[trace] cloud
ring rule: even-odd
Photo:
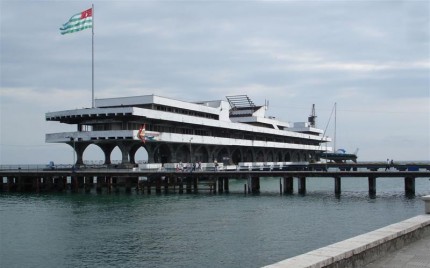
[[[153,94],[185,100],[223,99],[225,95],[249,94],[256,104],[263,105],[265,99],[270,101],[269,114],[286,121],[306,121],[312,105],[316,103],[319,127],[325,127],[334,103],[338,102],[340,129],[346,133],[338,138],[349,148],[360,147],[360,155],[365,159],[384,159],[388,150],[393,158],[409,157],[428,158],[430,129],[428,125],[430,97],[430,33],[428,26],[430,19],[430,3],[426,1],[224,1],[179,2],[162,1],[96,1],[95,6],[95,98]],[[89,7],[87,2],[24,1],[2,1],[0,15],[1,44],[0,49],[0,94],[2,162],[19,162],[19,150],[8,144],[20,144],[22,128],[30,128],[33,135],[25,140],[30,144],[44,145],[44,133],[67,131],[70,126],[44,121],[44,112],[91,107],[91,30],[61,36],[58,29],[72,15]],[[49,144],[44,147],[36,147],[46,155],[51,155]],[[64,145],[51,150],[60,158],[60,148],[69,148]],[[396,141],[395,145],[383,141]],[[6,147],[9,153],[2,154]],[[414,146],[407,147],[412,140]]]

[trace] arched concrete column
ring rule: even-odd
[[[247,148],[243,150],[244,154],[243,155],[243,162],[255,162],[255,153],[253,149],[254,148]]]
[[[194,150],[194,157],[196,161],[207,162],[211,161],[210,160],[210,156],[208,151],[207,146],[199,145],[197,145]]]
[[[319,161],[317,159],[316,152],[314,151],[310,152],[309,153],[310,157],[309,161],[311,162],[315,162]]]
[[[265,161],[265,157],[264,150],[260,148],[257,150],[256,151],[255,158],[255,162],[263,162]]]
[[[232,163],[234,164],[238,164],[240,162],[244,162],[243,159],[244,159],[243,154],[243,150],[239,147],[232,149],[231,152],[231,158],[230,158]]]
[[[284,161],[287,162],[291,162],[292,160],[292,152],[289,150],[288,149],[284,155]]]
[[[176,161],[180,161],[185,162],[185,163],[190,161],[191,154],[190,153],[190,146],[185,144],[184,144],[177,146],[177,147],[175,151],[176,157]]]
[[[176,152],[179,146],[175,144],[172,144],[168,143],[165,145],[169,148],[170,152],[170,160],[172,163],[176,163],[180,161],[178,160]]]
[[[302,152],[299,153],[300,157],[300,161],[306,161],[307,158],[306,153]]]
[[[136,164],[135,157],[137,151],[142,147],[144,147],[146,151],[146,147],[143,143],[140,143],[136,144],[132,145],[132,146],[129,153],[130,161],[131,164]]]
[[[266,149],[265,152],[265,162],[274,162],[275,157],[273,149]]]
[[[125,141],[126,142],[120,142],[119,141],[118,146],[122,154],[122,159],[121,164],[129,164],[130,162],[130,153],[131,149],[133,146],[133,142],[129,142]]]
[[[301,161],[299,153],[297,151],[293,151],[291,157],[292,155],[292,157],[291,161],[293,162],[297,162]]]
[[[165,143],[155,143],[153,149],[153,156],[154,162],[161,163],[169,163],[173,162],[172,159],[173,154],[172,153],[173,146],[171,144]]]
[[[145,143],[145,149],[147,150],[148,158],[148,163],[152,163],[156,162],[154,160],[154,155],[156,144],[154,143]]]
[[[70,141],[72,142],[67,142],[74,150],[76,154],[76,162],[73,164],[78,165],[83,165],[83,153],[90,143],[84,142],[74,141],[76,142]]]
[[[214,146],[212,149],[212,162],[216,160],[218,161],[217,156],[218,158],[218,154],[221,149],[221,147],[219,146]]]
[[[278,162],[283,162],[284,160],[283,155],[281,150],[275,150],[275,161]]]
[[[218,147],[214,146],[206,146],[206,148],[208,152],[209,158],[208,157],[208,162],[212,162],[215,161],[216,157],[216,148]]]
[[[306,151],[304,152],[303,153],[303,160],[305,161],[309,161],[310,159],[309,153]]]
[[[103,151],[105,160],[104,159],[104,164],[108,165],[111,164],[111,154],[113,150],[117,145],[116,144],[108,143],[95,143],[95,145],[97,145]]]
[[[231,153],[229,149],[229,147],[225,146],[217,146],[215,151],[214,152],[214,161],[215,159],[219,162],[221,162],[223,161],[223,157],[228,157],[231,161]]]

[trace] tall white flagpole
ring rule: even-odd
[[[92,108],[95,108],[94,91],[94,24],[95,26],[94,21],[94,4],[92,4]]]

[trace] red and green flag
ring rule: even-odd
[[[92,8],[89,9],[84,11],[76,14],[71,17],[68,22],[65,23],[60,29],[62,35],[76,32],[84,30],[93,27],[93,12]]]

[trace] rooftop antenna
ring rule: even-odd
[[[308,122],[309,122],[311,127],[315,127],[316,125],[316,116],[317,118],[315,110],[315,104],[313,104],[312,107],[311,114],[308,118]]]

